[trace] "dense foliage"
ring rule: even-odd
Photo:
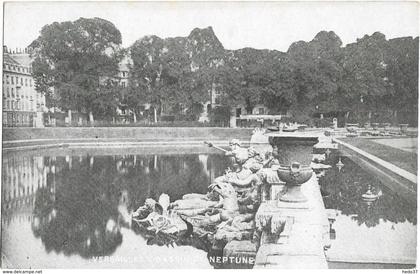
[[[64,110],[76,110],[96,115],[104,117],[112,115],[116,108],[116,100],[117,96],[112,79],[118,72],[118,64],[122,56],[120,51],[121,35],[119,31],[111,22],[98,18],[89,19],[81,18],[73,22],[55,22],[43,27],[38,38],[30,45],[34,50],[33,74],[37,89],[46,93],[47,97],[52,105],[59,107]]]
[[[378,121],[403,122],[414,117],[410,122],[417,124],[418,75],[418,38],[406,37],[387,40],[385,36],[378,32],[362,37],[354,43],[343,46],[341,39],[333,32],[321,31],[309,42],[299,41],[292,44],[286,52],[248,48],[236,50],[226,50],[213,32],[212,28],[194,29],[189,36],[163,39],[156,36],[146,36],[136,41],[126,52],[132,61],[128,88],[109,89],[106,81],[98,81],[116,74],[121,51],[117,48],[121,42],[121,34],[111,23],[101,19],[81,19],[74,22],[54,23],[43,28],[40,36],[32,45],[37,51],[34,67],[34,76],[39,90],[47,92],[49,87],[54,87],[54,100],[49,101],[65,109],[82,109],[103,116],[112,115],[119,104],[124,104],[139,117],[148,113],[156,122],[161,115],[171,115],[178,120],[197,120],[205,105],[215,97],[214,92],[219,96],[216,104],[231,108],[231,115],[236,106],[243,105],[249,113],[258,104],[264,104],[273,115],[288,110],[297,120],[306,121],[322,114],[343,117],[348,121],[363,122],[374,118]],[[215,110],[208,110],[211,117],[219,117]],[[145,112],[144,105],[150,105],[149,111]],[[219,108],[225,114],[225,109]]]

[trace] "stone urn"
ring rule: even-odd
[[[312,176],[313,171],[311,167],[302,165],[298,162],[294,162],[289,166],[280,166],[278,170],[277,169],[279,179],[286,183],[286,192],[280,197],[280,201],[296,203],[302,203],[307,201],[307,199],[301,191],[301,185],[307,182]]]

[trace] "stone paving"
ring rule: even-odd
[[[328,268],[324,252],[324,247],[329,245],[328,231],[329,225],[325,209],[320,192],[317,178],[314,174],[311,179],[301,187],[303,193],[309,200],[304,203],[290,203],[273,200],[262,204],[259,209],[256,216],[256,221],[267,219],[267,216],[272,216],[272,223],[274,218],[286,220],[286,223],[276,242],[274,244],[271,237],[263,234],[260,246],[256,256],[256,260],[254,268],[287,268],[322,269]],[[264,236],[267,240],[265,243]]]

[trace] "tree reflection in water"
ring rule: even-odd
[[[71,171],[64,161],[58,161],[54,164],[59,167],[59,171],[49,177],[47,183],[50,188],[38,190],[36,196],[32,228],[36,237],[40,237],[44,244],[47,251],[62,252],[67,255],[78,254],[84,257],[111,255],[122,241],[122,237],[117,223],[118,217],[118,191],[112,183],[112,170],[101,164],[101,159],[90,165],[91,156],[78,161],[73,161]]]
[[[33,216],[32,229],[35,236],[41,238],[47,251],[62,252],[67,255],[78,254],[86,258],[97,256],[111,255],[122,242],[123,238],[121,231],[121,227],[131,228],[131,213],[144,203],[145,199],[150,197],[156,199],[163,193],[169,194],[172,201],[180,198],[187,193],[206,193],[208,186],[213,178],[219,176],[227,165],[223,155],[189,155],[175,156],[165,155],[161,156],[153,155],[142,156],[126,155],[124,156],[94,156],[45,158],[45,165],[55,172],[48,173],[47,182],[47,188],[37,190]],[[192,243],[184,242],[179,244],[193,245],[204,250],[200,243]],[[142,235],[134,225],[133,230],[138,234]]]
[[[341,158],[344,165],[340,172],[336,166],[327,171],[325,175],[318,180],[320,184],[323,192],[327,194],[324,198],[326,208],[340,210],[342,214],[350,216],[360,225],[364,224],[368,227],[373,227],[379,224],[380,220],[389,221],[396,223],[408,221],[413,224],[416,224],[416,212],[417,208],[415,203],[411,203],[404,199],[392,193],[373,176],[363,170],[348,158]],[[370,204],[362,200],[362,194],[366,193],[369,184],[371,185],[375,193],[379,194],[378,200]]]

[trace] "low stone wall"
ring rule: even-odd
[[[252,134],[253,129],[245,128],[217,128],[213,127],[209,128],[177,127],[101,127],[63,127],[57,128],[3,128],[2,135],[3,141],[26,140],[53,139],[71,140],[74,139],[111,139],[122,140],[126,139],[142,141],[143,140],[147,141],[172,140],[227,140],[232,138],[249,139]]]

